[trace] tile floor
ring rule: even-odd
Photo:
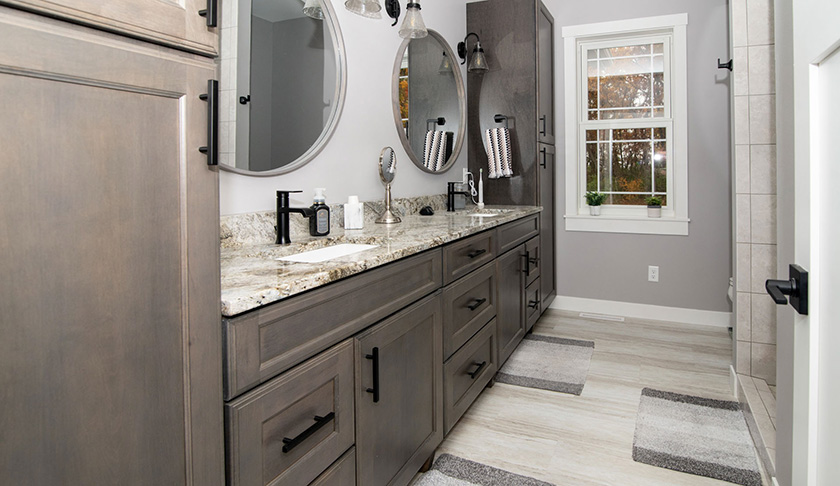
[[[734,400],[729,370],[732,344],[727,329],[634,319],[618,322],[580,318],[577,314],[548,310],[533,329],[537,333],[569,338],[595,341],[595,348],[587,381],[581,397],[499,383],[484,391],[440,446],[437,453],[448,453],[560,485],[621,485],[670,486],[731,484],[725,482],[677,472],[635,462],[632,458],[632,444],[641,389],[646,387],[719,399]]]

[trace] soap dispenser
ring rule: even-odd
[[[311,207],[314,213],[309,219],[310,235],[315,236],[325,236],[329,234],[330,228],[330,210],[325,201],[325,188],[315,188],[314,204]]]

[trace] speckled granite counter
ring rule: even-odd
[[[329,237],[316,237],[293,235],[293,243],[285,247],[268,242],[223,244],[221,251],[221,287],[222,315],[230,317],[367,270],[521,218],[540,211],[540,207],[522,206],[487,206],[487,210],[501,214],[493,217],[477,217],[469,215],[476,210],[471,206],[466,210],[449,213],[437,207],[434,216],[418,216],[414,210],[407,210],[400,224],[384,225],[372,223],[373,212],[366,207],[366,224],[363,230],[345,230],[334,223]],[[358,243],[379,245],[375,248],[320,263],[295,263],[277,260],[277,258],[339,243]],[[267,233],[264,221],[274,213],[268,212],[252,217],[262,221],[262,230],[251,233]],[[222,237],[231,240],[231,229],[223,219]]]

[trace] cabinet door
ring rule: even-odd
[[[368,486],[407,485],[443,439],[442,341],[442,315],[440,298],[438,293],[415,304],[370,329],[356,338],[356,422],[357,484]]]
[[[219,266],[218,173],[209,169],[198,147],[206,144],[206,103],[198,99],[215,73],[213,61],[0,6],[0,255],[0,309],[0,425],[0,485],[74,484],[79,485],[221,485],[224,479],[223,456]]]
[[[526,332],[525,309],[525,245],[523,244],[518,247],[504,254],[496,260],[497,282],[498,295],[497,300],[497,324],[499,369],[503,365],[524,336]]]
[[[554,144],[555,140],[554,80],[554,19],[543,4],[538,1],[537,16],[537,91],[538,123],[537,130],[539,142]]]
[[[539,144],[539,159],[540,163],[539,182],[539,203],[543,210],[540,214],[540,265],[541,287],[540,294],[542,301],[541,311],[547,309],[556,296],[556,195],[555,187],[556,183],[556,160],[555,147],[551,145]]]
[[[220,7],[222,0],[187,0],[173,1],[151,0],[3,0],[4,3],[52,16],[159,43],[211,55],[217,55],[218,28],[206,26],[206,18],[199,15],[199,11],[207,8],[209,1],[215,2]]]

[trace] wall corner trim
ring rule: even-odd
[[[627,317],[675,322],[687,324],[720,327],[729,327],[731,323],[731,312],[724,312],[682,308],[613,301],[564,296],[557,295],[550,308],[559,310],[617,315]]]

